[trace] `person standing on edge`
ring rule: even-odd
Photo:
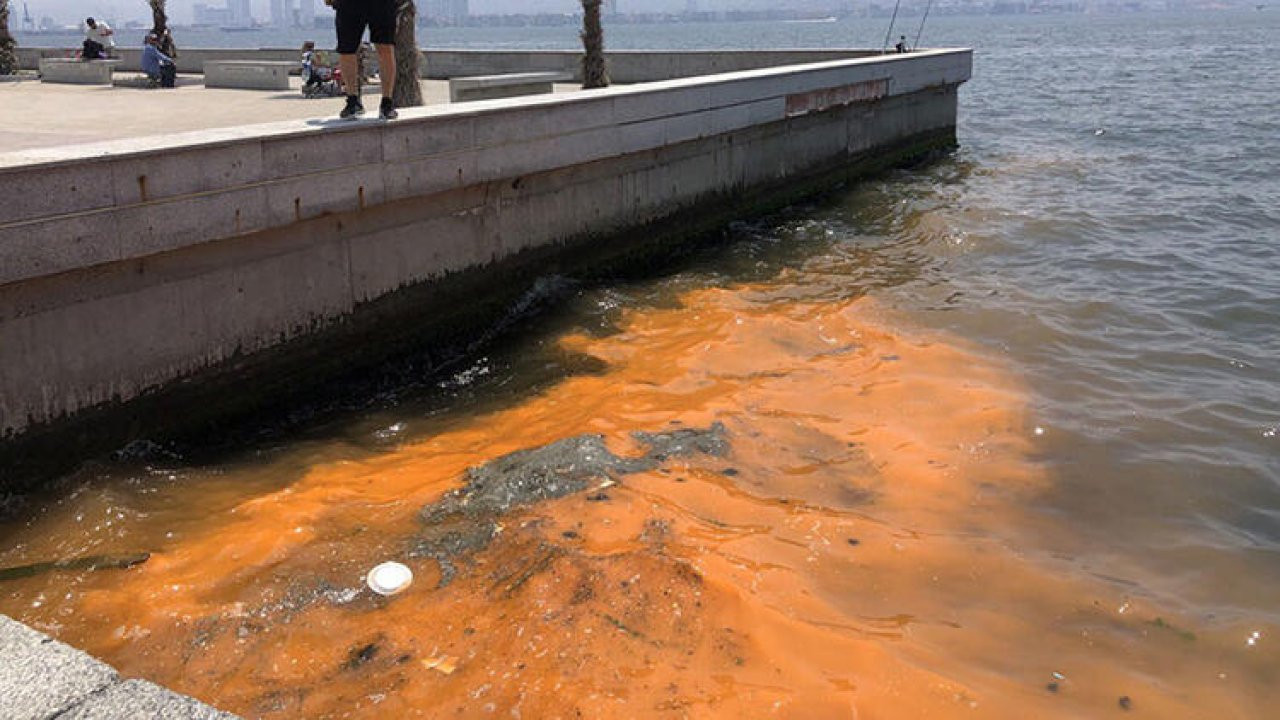
[[[368,28],[371,42],[375,45],[379,61],[379,74],[382,96],[379,112],[380,118],[389,120],[397,117],[392,97],[396,76],[394,41],[397,15],[396,0],[324,0],[336,10],[335,21],[340,68],[346,94],[346,104],[340,113],[342,119],[354,119],[365,112],[360,97],[360,85],[357,55],[365,29]]]

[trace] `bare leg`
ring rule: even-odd
[[[358,62],[356,54],[340,54],[339,59],[339,65],[341,73],[343,89],[345,94],[359,96],[361,91],[358,75]]]
[[[381,87],[382,99],[392,99],[396,80],[396,68],[394,48],[394,44],[376,44],[376,48],[379,60],[379,76]]]

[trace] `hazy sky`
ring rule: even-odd
[[[86,16],[102,18],[115,18],[119,22],[131,20],[149,20],[150,15],[146,0],[25,0],[33,17],[37,19],[44,15],[49,15],[64,23],[73,22]],[[471,11],[478,14],[520,12],[571,12],[580,7],[578,0],[470,0]],[[685,0],[619,0],[619,10],[623,12],[683,10],[686,4]],[[710,10],[730,8],[760,8],[777,7],[779,3],[768,0],[698,0],[700,8]],[[178,23],[190,22],[192,15],[191,9],[197,0],[169,0],[170,16]],[[269,0],[252,0],[255,16],[265,19],[268,15]],[[17,19],[21,18],[22,0],[13,0]],[[225,0],[198,0],[213,6],[225,6]],[[317,8],[321,7],[322,0],[315,0]]]

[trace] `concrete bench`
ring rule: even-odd
[[[300,63],[284,61],[233,60],[207,60],[203,63],[204,81],[206,87],[273,90],[289,90],[289,73],[300,68]]]
[[[552,92],[554,83],[571,81],[573,77],[569,73],[551,72],[531,72],[523,73],[449,78],[450,102],[458,102],[546,93]]]
[[[109,85],[113,84],[113,73],[115,68],[121,61],[117,59],[82,60],[67,58],[39,58],[39,69],[42,82],[76,84]]]

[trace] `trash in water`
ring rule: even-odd
[[[443,674],[448,675],[452,674],[456,669],[457,665],[457,658],[449,655],[443,655],[437,657],[429,658],[422,660],[422,664],[425,668],[435,670]]]
[[[413,577],[412,571],[406,565],[390,560],[375,567],[368,574],[366,580],[369,588],[378,594],[386,596],[395,595],[407,588],[412,583]]]
[[[356,669],[372,660],[379,653],[379,647],[376,641],[351,650],[347,660],[343,665],[343,669],[352,670]]]

